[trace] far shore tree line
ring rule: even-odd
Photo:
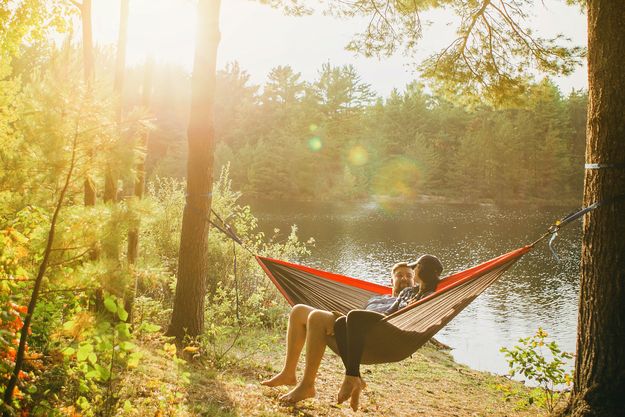
[[[307,83],[295,69],[287,65],[273,68],[262,85],[251,83],[250,75],[235,62],[218,71],[215,109],[216,139],[215,168],[229,164],[233,184],[247,196],[285,200],[360,200],[382,195],[412,201],[424,195],[469,202],[578,204],[583,187],[582,167],[584,160],[587,92],[573,89],[565,96],[549,78],[532,84],[514,107],[501,109],[486,105],[468,107],[453,103],[428,91],[417,80],[400,89],[395,89],[385,98],[376,96],[371,85],[365,83],[352,65],[337,66],[327,63],[322,64],[315,80]],[[181,68],[171,66],[157,68],[153,106],[156,118],[148,153],[149,175],[184,177],[187,152],[185,131],[189,105],[189,75]],[[138,89],[128,89],[126,102],[139,101]],[[134,68],[128,78],[139,80],[142,68]]]

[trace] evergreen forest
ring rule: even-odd
[[[515,106],[499,109],[485,104],[468,107],[430,93],[417,79],[402,90],[393,90],[388,97],[378,97],[352,66],[337,66],[327,63],[320,64],[317,80],[306,82],[296,70],[287,65],[274,68],[261,86],[251,82],[249,74],[236,63],[231,63],[217,73],[216,112],[216,167],[229,165],[233,186],[247,196],[286,200],[364,200],[374,197],[391,197],[411,201],[436,198],[446,201],[516,203],[577,204],[584,180],[579,168],[584,162],[587,95],[584,91],[561,92],[549,78],[531,85]],[[156,72],[158,91],[154,91],[155,128],[148,149],[148,169],[155,175],[181,177],[185,175],[186,147],[185,128],[188,115],[189,79],[185,72],[174,67],[164,67]],[[139,101],[137,89],[127,92],[127,103]],[[137,80],[143,70],[136,68],[131,71]]]

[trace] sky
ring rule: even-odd
[[[253,83],[262,84],[273,67],[287,64],[309,81],[315,79],[322,64],[329,61],[332,65],[353,64],[364,82],[369,83],[380,96],[387,96],[394,87],[402,91],[405,85],[418,77],[415,68],[419,61],[450,43],[454,38],[453,16],[447,11],[429,12],[421,16],[432,23],[423,30],[424,37],[418,45],[415,57],[406,57],[399,53],[385,59],[366,58],[345,50],[345,46],[353,35],[363,29],[367,21],[362,19],[340,20],[318,12],[310,16],[298,17],[285,16],[279,11],[252,0],[222,0],[220,23],[222,37],[218,52],[218,68],[223,68],[228,62],[237,61],[250,75]],[[130,9],[127,60],[129,66],[141,64],[151,52],[159,62],[176,63],[191,71],[193,60],[196,19],[195,14],[196,2],[191,0],[130,0]],[[572,45],[586,45],[586,19],[578,7],[565,6],[564,0],[535,1],[532,24],[540,36],[552,36],[561,33],[570,38]],[[93,0],[93,21],[95,42],[100,45],[116,43],[119,19],[119,0]],[[585,65],[570,76],[553,79],[563,92],[568,93],[571,89],[587,88],[587,74]]]

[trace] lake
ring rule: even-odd
[[[264,201],[249,201],[254,213],[260,220],[261,229],[270,235],[277,226],[286,237],[291,224],[297,224],[299,237],[304,240],[314,236],[316,242],[311,255],[296,261],[313,267],[388,285],[390,278],[389,268],[396,262],[414,260],[421,254],[430,253],[439,257],[445,266],[444,275],[461,270],[532,242],[544,232],[551,223],[572,211],[575,207],[544,208],[528,207],[503,207],[491,205],[467,205],[422,203],[411,205],[393,202],[341,204],[315,203],[280,203]],[[503,346],[509,347],[517,343],[519,338],[532,335],[541,326],[564,351],[573,352],[575,348],[581,243],[581,221],[577,221],[561,231],[554,245],[560,260],[556,262],[545,242],[538,245],[438,333],[436,338],[452,347],[455,360],[476,369],[501,374],[507,373],[508,365],[499,349]]]

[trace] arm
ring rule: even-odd
[[[397,311],[400,307],[399,308],[401,301],[401,293],[400,296],[395,301],[384,313],[385,315],[389,315]]]
[[[397,298],[395,302],[390,308],[386,310],[384,314],[388,315],[393,313],[403,308],[409,304],[419,291],[419,286],[409,287],[402,290]]]

